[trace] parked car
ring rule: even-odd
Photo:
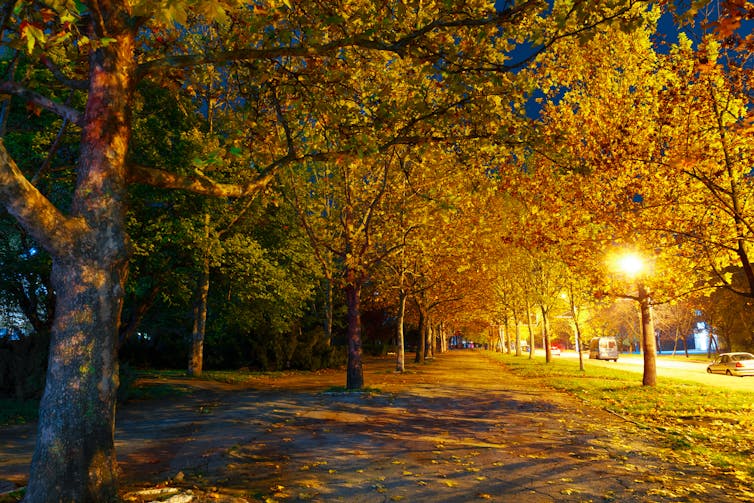
[[[707,373],[717,373],[742,377],[745,376],[754,376],[754,354],[743,352],[732,352],[728,353],[721,353],[707,366]]]
[[[605,336],[601,337],[596,337],[590,340],[589,348],[590,352],[589,359],[608,360],[618,361],[617,360],[619,356],[617,338],[610,336]]]
[[[552,355],[559,356],[561,355],[561,351],[559,347],[555,346],[551,346],[550,349],[551,356]]]

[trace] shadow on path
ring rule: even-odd
[[[515,377],[477,351],[451,351],[422,366],[409,365],[407,374],[394,374],[392,359],[367,360],[364,378],[372,393],[327,392],[346,378],[341,372],[284,375],[278,378],[258,378],[243,389],[202,389],[187,397],[155,403],[129,404],[120,414],[116,437],[125,491],[169,481],[175,487],[192,488],[196,501],[269,501],[357,502],[415,501],[440,502],[492,501],[507,502],[598,502],[735,501],[701,473],[660,461],[653,436],[601,410],[588,408],[575,398],[552,390],[533,387],[531,382]],[[0,460],[6,455],[5,432],[0,432]],[[7,478],[2,471],[10,466],[0,463],[0,479]]]

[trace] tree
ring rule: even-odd
[[[664,304],[656,308],[655,313],[655,317],[658,326],[662,332],[666,333],[673,342],[673,355],[678,348],[679,341],[682,343],[684,352],[687,358],[689,356],[688,351],[687,339],[689,335],[693,333],[697,322],[699,318],[696,312],[695,304],[691,302],[691,299],[685,299],[680,302]]]
[[[575,30],[582,32],[607,18],[618,19],[625,11],[624,5],[588,8],[581,2],[554,10],[548,19],[538,16],[544,5],[534,0],[508,4],[493,12],[491,4],[471,2],[466,9],[433,5],[411,11],[402,4],[375,5],[360,1],[340,11],[329,5],[303,7],[286,0],[233,11],[236,1],[150,3],[145,1],[73,2],[58,0],[50,2],[6,2],[0,22],[5,45],[14,49],[3,54],[6,80],[0,84],[0,92],[63,117],[82,131],[75,183],[68,207],[58,207],[37,188],[19,167],[7,145],[0,143],[0,202],[53,261],[51,281],[57,295],[46,389],[40,405],[39,433],[25,500],[109,501],[116,497],[116,468],[113,438],[118,369],[116,350],[129,255],[125,223],[129,184],[140,183],[224,197],[242,197],[255,193],[271,181],[275,170],[283,164],[322,156],[326,151],[308,149],[294,142],[280,118],[293,106],[292,95],[277,98],[268,116],[274,119],[276,140],[266,145],[251,137],[245,146],[253,151],[255,161],[240,184],[218,183],[199,171],[167,172],[133,164],[128,160],[132,129],[131,114],[139,80],[154,78],[182,93],[183,71],[199,65],[243,62],[260,82],[288,82],[298,86],[305,73],[311,81],[326,82],[327,67],[337,62],[340,48],[351,47],[409,58],[442,75],[448,89],[460,96],[469,90],[461,76],[464,68],[474,67],[492,74],[509,71],[506,53],[538,27],[533,20],[551,19],[543,40],[561,36],[557,16],[580,17]],[[16,78],[19,61],[57,80],[56,89],[72,88],[87,92],[83,112],[64,103],[56,92],[45,97],[32,79],[23,83]],[[183,44],[187,31],[231,20],[222,36],[195,53]]]

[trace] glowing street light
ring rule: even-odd
[[[644,270],[644,262],[640,256],[632,253],[628,253],[618,258],[618,266],[631,280],[636,281],[638,291],[637,296],[629,296],[639,302],[640,308],[642,328],[642,344],[644,364],[643,385],[648,386],[656,386],[656,342],[652,316],[650,293],[649,288],[645,286],[641,280],[641,277]]]
[[[644,263],[641,257],[633,253],[627,253],[619,258],[618,261],[619,268],[630,277],[633,278],[637,277],[644,269]]]

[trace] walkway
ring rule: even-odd
[[[534,385],[510,374],[479,352],[460,350],[444,354],[423,366],[409,364],[407,374],[395,374],[391,359],[367,360],[364,380],[373,393],[326,392],[330,386],[343,384],[345,373],[292,374],[275,378],[259,378],[244,389],[210,389],[167,403],[129,404],[121,414],[117,432],[119,459],[124,470],[124,490],[131,491],[166,480],[183,490],[193,487],[194,501],[423,502],[603,502],[738,501],[701,472],[662,462],[651,434],[600,410],[589,408],[573,397]],[[9,431],[0,431],[0,480],[8,478],[6,456],[11,451],[18,459],[20,441],[9,446]],[[10,480],[20,477],[16,469]]]

